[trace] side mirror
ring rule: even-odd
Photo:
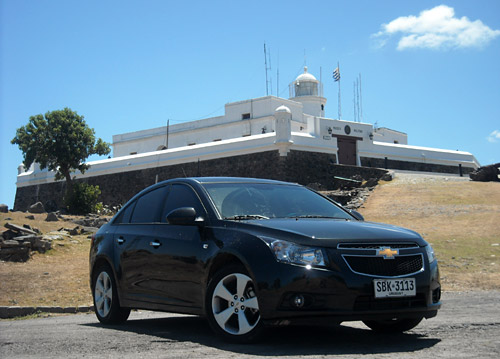
[[[199,225],[204,222],[203,218],[197,218],[196,210],[191,207],[182,207],[174,210],[167,214],[166,218],[167,224],[178,225]]]
[[[356,219],[360,221],[364,221],[365,220],[362,214],[355,210],[349,210],[350,214],[356,218]]]

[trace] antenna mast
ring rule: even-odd
[[[267,52],[266,45],[264,42],[264,51],[265,63],[266,83],[266,96],[270,95],[269,94],[269,87],[270,85],[271,95],[272,93],[272,79],[270,75],[268,78],[268,70],[271,71],[271,62],[270,49],[269,52],[269,68],[268,65],[268,57]]]
[[[266,84],[266,97],[268,94],[268,77],[267,70],[268,72],[267,62],[267,58],[266,45],[264,42],[264,50],[265,64],[265,68]]]
[[[278,97],[280,96],[279,87],[279,48],[278,51],[278,58],[277,62],[278,60],[277,71],[277,91],[276,96]]]
[[[363,112],[362,99],[361,82],[361,74],[359,74],[359,88],[360,104],[361,120],[362,123],[363,121]]]

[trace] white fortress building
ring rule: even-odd
[[[454,168],[450,171],[457,173],[459,167],[475,169],[480,165],[471,153],[465,152],[413,146],[408,145],[407,134],[386,128],[374,128],[371,124],[324,118],[327,99],[320,95],[321,83],[304,67],[304,73],[298,76],[291,86],[291,95],[289,99],[269,96],[225,104],[225,114],[221,116],[190,122],[113,136],[113,150],[114,158],[125,157],[129,160],[134,160],[136,155],[150,156],[160,151],[167,157],[187,159],[191,157],[204,159],[230,155],[253,153],[277,148],[281,156],[286,156],[291,149],[336,154],[336,164],[367,166],[371,159],[374,165],[386,160],[434,165]]]
[[[252,166],[264,161],[275,161],[295,155],[294,166],[298,164],[299,152],[311,170],[324,170],[313,165],[321,158],[324,166],[341,165],[449,173],[468,173],[479,167],[479,163],[471,153],[466,152],[408,145],[408,134],[385,128],[375,128],[372,124],[325,118],[326,98],[322,97],[322,85],[306,68],[290,85],[290,99],[268,96],[225,104],[225,114],[221,116],[128,133],[113,135],[113,158],[89,162],[90,168],[85,174],[76,173],[76,179],[87,179],[91,183],[99,183],[102,189],[102,181],[91,178],[149,170],[148,176],[159,168],[165,169],[159,174],[145,182],[150,184],[174,175],[253,175]],[[16,204],[31,191],[19,191],[25,187],[37,186],[37,198],[40,192],[40,185],[55,183],[54,174],[33,165],[27,172],[21,164],[18,170]],[[267,163],[264,167],[271,171],[268,176],[264,169],[255,169],[255,176],[273,178],[281,177],[272,171],[274,163]],[[223,166],[223,170],[216,166],[220,162],[206,162],[237,157],[246,156]],[[249,160],[244,170],[231,171],[242,161]],[[184,168],[189,164],[197,166],[198,171],[187,173]],[[292,176],[287,176],[282,180],[305,181]],[[182,171],[166,171],[179,165],[183,166]],[[205,170],[200,173],[200,163]]]

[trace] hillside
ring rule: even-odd
[[[447,290],[500,289],[500,182],[473,182],[465,178],[440,176],[397,174],[395,180],[379,185],[365,203],[359,210],[367,221],[383,222],[405,227],[419,232],[434,248],[439,261],[443,287]]]

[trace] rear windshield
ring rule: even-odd
[[[296,217],[353,219],[354,218],[330,201],[314,192],[302,186],[292,185],[252,183],[216,183],[214,184],[204,184],[205,188],[222,218],[231,219],[235,217],[251,216],[265,218],[291,218]]]

